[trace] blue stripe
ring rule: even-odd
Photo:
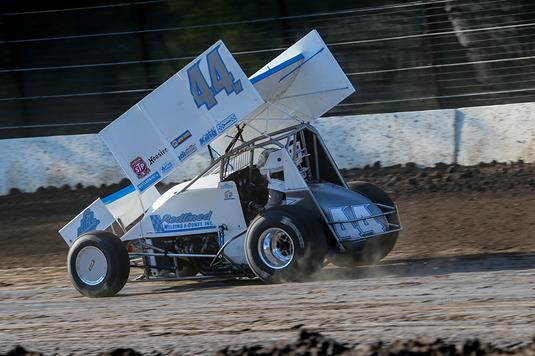
[[[315,53],[310,57],[304,61],[299,65],[281,78],[279,81],[279,82],[286,78],[287,77],[291,74],[293,73],[307,62],[313,58],[318,54],[324,50],[324,47],[323,47]]]
[[[109,204],[114,202],[134,191],[135,191],[135,187],[133,185],[129,185],[129,186],[123,188],[101,199],[104,204]]]
[[[299,61],[300,60],[304,59],[304,58],[303,54],[299,54],[295,56],[262,73],[258,75],[255,77],[250,78],[250,83],[254,84],[270,76],[275,73],[280,71],[285,68]]]

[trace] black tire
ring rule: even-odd
[[[320,217],[313,213],[296,206],[283,206],[264,211],[254,218],[248,229],[245,241],[245,252],[247,261],[253,273],[265,282],[272,283],[277,283],[289,281],[304,281],[313,273],[323,266],[323,262],[327,251],[327,241],[320,223]],[[286,265],[282,265],[277,268],[273,268],[274,264],[270,265],[265,256],[260,250],[259,243],[263,233],[269,230],[280,231],[282,235],[286,234],[285,240],[290,239],[293,246],[293,256]]]
[[[195,276],[199,273],[199,269],[197,267],[190,263],[185,261],[181,261],[182,263],[180,267],[179,272],[177,277],[191,277]]]
[[[71,247],[68,256],[68,269],[71,281],[74,287],[83,295],[89,297],[107,297],[115,295],[123,288],[129,277],[130,265],[129,256],[126,248],[121,240],[113,234],[105,231],[93,231],[79,237]],[[91,254],[96,252],[100,257],[99,250],[105,259],[106,264],[100,262],[100,267],[103,271],[101,277],[95,280],[95,284],[83,280],[79,273],[86,266],[81,266],[85,255],[85,260],[90,261],[87,268],[90,272],[95,266],[95,259],[91,259]],[[83,256],[79,253],[83,250]],[[77,259],[79,264],[77,269]],[[90,250],[84,250],[86,247]]]
[[[394,247],[397,241],[399,231],[390,233],[364,241],[361,245],[356,246],[354,250],[348,251],[342,254],[337,254],[328,257],[332,263],[341,267],[350,267],[375,264],[388,255]],[[386,192],[373,184],[366,182],[359,181],[351,184],[351,189],[360,193],[365,196],[373,202],[390,206],[395,206],[394,202]],[[386,216],[389,223],[399,225],[398,214],[391,214]],[[381,209],[385,212],[387,210]]]

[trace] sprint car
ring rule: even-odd
[[[312,31],[248,79],[224,44],[219,41],[99,133],[132,184],[109,196],[98,199],[59,231],[69,248],[68,269],[72,283],[79,292],[88,297],[103,297],[117,294],[129,279],[131,269],[140,271],[132,280],[148,281],[221,278],[258,278],[269,283],[305,280],[329,261],[341,267],[375,263],[387,255],[394,246],[401,227],[396,205],[384,191],[370,183],[360,182],[349,189],[318,131],[311,122],[355,91],[353,87],[317,32]],[[174,185],[161,194],[158,183],[188,169],[188,162],[200,162],[202,157],[209,162],[201,173],[193,179]]]

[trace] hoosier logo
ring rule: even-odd
[[[139,179],[140,179],[146,176],[150,171],[150,169],[142,158],[138,156],[133,160],[129,163],[132,169]]]

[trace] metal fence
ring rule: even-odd
[[[406,111],[532,101],[535,97],[535,2],[519,0],[427,0],[407,2],[398,1],[293,1],[279,0],[271,2],[236,0],[181,1],[150,0],[133,2],[104,2],[88,6],[83,2],[44,2],[40,5],[4,2],[0,11],[0,138],[97,132],[218,39],[223,39],[247,74],[251,74],[313,28],[318,30],[357,89],[356,93],[333,109],[329,115]]]

